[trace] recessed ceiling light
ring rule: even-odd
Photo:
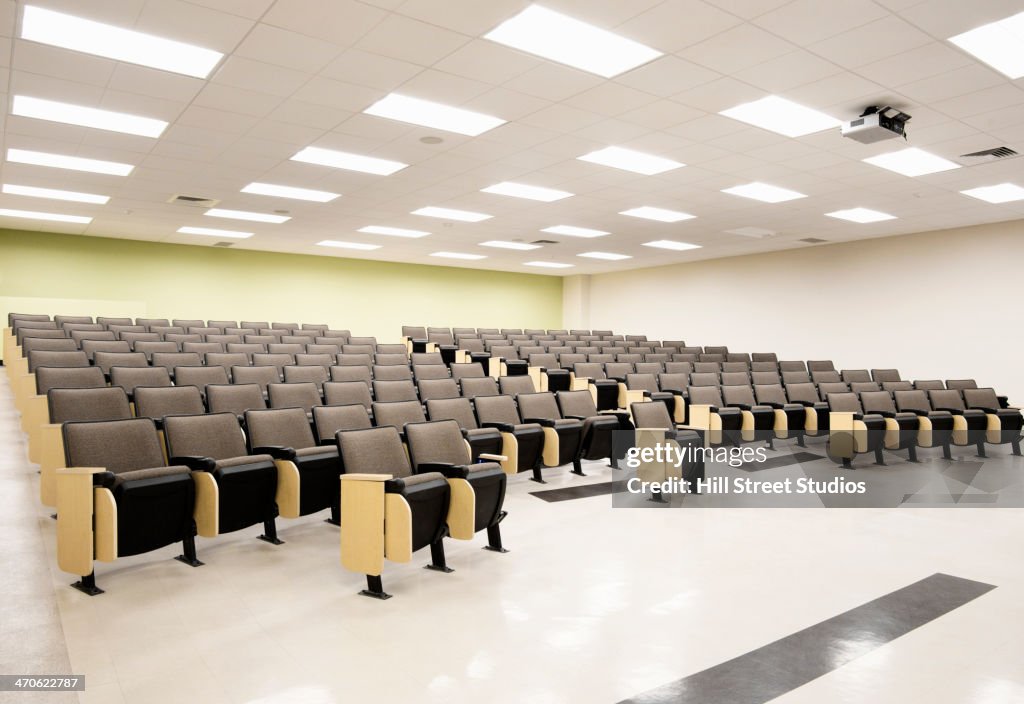
[[[492,218],[493,216],[488,214],[454,209],[441,207],[429,206],[413,210],[411,214],[437,218],[469,222],[478,222]]]
[[[11,184],[3,184],[1,192],[8,194],[68,201],[98,204],[105,204],[110,200],[109,196],[78,192],[28,186]]]
[[[587,252],[576,255],[577,256],[596,259],[612,261],[617,261],[632,258],[630,255],[602,252]]]
[[[506,21],[484,36],[492,41],[608,78],[615,76],[659,57],[662,53],[642,44],[573,18],[536,5],[531,5],[520,13]]]
[[[21,38],[99,56],[205,79],[224,55],[219,52],[192,45],[93,21],[33,6],[26,6],[23,17]]]
[[[315,202],[329,202],[339,197],[339,194],[323,191],[279,185],[255,182],[243,188],[241,192],[253,194],[272,196]]]
[[[908,148],[901,150],[887,153],[864,159],[864,162],[911,177],[925,175],[960,168],[960,165],[948,160],[917,148]]]
[[[659,240],[643,243],[643,246],[678,251],[682,251],[700,248],[702,246],[684,242],[667,240]]]
[[[34,151],[10,148],[7,153],[7,160],[11,162],[28,164],[79,171],[111,175],[126,176],[132,172],[134,166],[129,164]]]
[[[1024,11],[1015,15],[976,28],[950,38],[949,41],[955,44],[978,59],[1012,79],[1024,78]]]
[[[31,211],[11,209],[0,209],[0,216],[28,219],[83,224],[87,224],[91,222],[92,218],[90,217]]]
[[[592,238],[604,236],[611,233],[594,229],[565,225],[555,226],[544,228],[540,231],[548,233],[585,238]]]
[[[694,218],[697,216],[683,212],[647,206],[644,206],[622,211],[618,214],[634,217],[672,223]]]
[[[365,226],[357,230],[357,232],[381,235],[411,238],[419,238],[427,236],[431,234],[430,232],[401,228],[385,226]]]
[[[757,227],[747,226],[728,230],[724,232],[747,237],[760,238],[768,237],[776,234],[777,233],[773,230]]]
[[[332,240],[325,240],[315,243],[319,246],[366,251],[380,249],[381,245]]]
[[[574,265],[565,263],[542,261],[531,261],[523,263],[526,266],[530,266],[546,268],[560,269],[573,267]]]
[[[520,250],[524,251],[538,249],[542,246],[527,243],[496,240],[495,240],[478,243],[482,246],[514,250]]]
[[[1024,200],[1024,188],[1011,183],[1003,183],[997,185],[982,187],[960,191],[962,194],[985,201],[990,203],[997,204],[1020,200]]]
[[[848,221],[864,224],[896,219],[895,216],[880,211],[859,207],[826,213],[827,216]]]
[[[409,166],[404,163],[340,151],[313,147],[307,147],[293,156],[291,160],[348,170],[379,175],[390,175]]]
[[[492,116],[413,97],[392,93],[367,108],[364,113],[371,115],[393,119],[399,121],[461,134],[469,136],[476,136],[504,124],[505,120]]]
[[[254,233],[238,231],[217,229],[212,228],[185,226],[178,229],[178,233],[186,234],[221,237],[240,239],[245,239],[253,236]]]
[[[769,203],[776,203],[803,198],[807,195],[795,191],[759,182],[754,182],[747,184],[721,190],[722,192]]]
[[[262,213],[218,208],[210,208],[203,214],[207,216],[250,221],[280,224],[292,219],[287,216],[266,214]]]
[[[486,255],[482,255],[456,252],[441,251],[432,253],[428,256],[443,258],[465,260],[478,260],[486,258]]]
[[[653,175],[665,172],[685,166],[685,164],[666,158],[619,147],[611,146],[577,157],[578,160],[586,161],[645,175]]]
[[[565,191],[512,182],[502,182],[482,189],[483,192],[527,199],[545,202],[552,202],[575,195]]]
[[[122,133],[154,138],[159,137],[168,125],[166,121],[123,113],[81,106],[20,95],[14,95],[11,114],[20,116]]]
[[[718,113],[736,120],[789,137],[797,137],[840,126],[840,121],[824,113],[777,96],[768,96],[764,98],[735,106]]]

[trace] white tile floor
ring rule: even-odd
[[[550,504],[527,494],[540,488],[521,474],[509,483],[504,539],[511,552],[502,556],[481,550],[484,540],[447,543],[449,576],[423,570],[429,556],[419,552],[411,565],[386,564],[383,583],[395,597],[385,603],[357,596],[364,579],[340,567],[338,532],[318,517],[278,522],[285,544],[277,548],[255,539],[257,528],[215,540],[199,539],[200,569],[171,560],[177,548],[98,565],[97,581],[108,593],[91,599],[66,586],[73,578],[55,568],[55,524],[38,501],[19,513],[27,528],[6,537],[5,560],[18,560],[20,546],[45,551],[52,591],[16,589],[4,596],[15,607],[44,609],[55,598],[71,673],[86,674],[88,687],[80,702],[136,704],[238,702],[322,704],[337,702],[612,703],[734,657],[939,571],[997,585],[990,593],[775,701],[786,704],[860,703],[1001,704],[1024,700],[1024,509],[794,509],[646,510],[612,509],[609,495]],[[0,435],[6,450],[1,466],[4,505],[26,501],[38,487],[10,406],[6,377],[0,373]],[[591,462],[588,479],[549,469],[547,489],[609,479],[612,470]],[[65,658],[59,636],[48,648],[55,664]]]

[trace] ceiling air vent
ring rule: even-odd
[[[727,233],[754,238],[761,238],[770,237],[776,234],[776,232],[772,230],[763,228],[749,226],[728,230],[726,230]]]
[[[216,206],[220,202],[219,199],[214,199],[178,194],[174,194],[167,202],[174,204],[178,204],[196,207],[208,208]]]
[[[811,244],[817,244],[826,242],[828,241],[823,239],[812,237],[807,238],[803,238],[798,241]]]
[[[965,154],[959,156],[958,161],[963,165],[968,166],[986,163],[1002,159],[1017,157],[1019,153],[1008,147],[1002,146],[998,147]]]
[[[210,246],[224,248],[233,247],[235,243],[232,242],[223,241],[215,243]]]
[[[558,244],[558,242],[550,240],[543,239],[539,239],[531,242],[530,244],[539,245],[551,245]]]

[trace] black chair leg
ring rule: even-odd
[[[487,527],[488,544],[483,549],[490,551],[501,553],[505,553],[509,551],[503,547],[500,529],[500,525],[496,523],[495,524]]]
[[[546,483],[542,476],[542,471],[541,466],[539,461],[532,469],[532,475],[531,480],[542,484]]]
[[[90,596],[95,596],[104,593],[104,591],[96,586],[94,572],[92,572],[88,575],[85,575],[78,581],[71,584],[72,587]]]
[[[431,563],[425,566],[426,569],[448,573],[455,571],[446,565],[445,553],[443,543],[443,537],[434,542],[430,544],[431,558]]]
[[[183,540],[183,554],[176,557],[175,559],[193,567],[201,566],[205,564],[198,560],[197,557],[194,535],[188,535]]]
[[[796,436],[797,438],[797,443],[799,447],[806,447],[806,444],[803,432],[798,432]]]
[[[766,440],[766,445],[768,449],[774,450],[775,448],[774,443],[774,439],[770,437]]]
[[[916,452],[916,447],[913,445],[909,445],[907,449],[908,449],[909,461],[912,462],[917,462],[918,460]]]
[[[983,458],[987,458],[984,445],[984,441],[979,441],[981,442],[976,443],[977,449],[977,456]]]
[[[276,528],[276,522],[275,518],[268,518],[264,523],[264,533],[257,538],[274,545],[279,545],[284,544],[284,541],[278,539]]]
[[[393,596],[383,591],[381,575],[367,575],[367,588],[358,592],[361,595],[381,600],[389,599]]]
[[[951,448],[948,442],[942,445],[943,449],[943,455],[944,459],[952,459]]]
[[[842,461],[842,465],[844,469],[853,469],[852,462],[852,458],[843,458]]]
[[[874,451],[876,460],[875,465],[886,466],[884,460],[883,451],[882,447],[877,447]]]
[[[571,473],[581,476],[586,476],[582,470],[581,461],[578,457],[572,460],[573,468],[571,471]]]
[[[336,526],[340,526],[340,504],[332,504],[330,508],[331,514],[330,518],[326,519],[325,518],[325,522]]]
[[[1021,455],[1020,439],[1011,441],[1012,449],[1012,453],[1015,455]]]

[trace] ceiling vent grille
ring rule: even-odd
[[[808,238],[804,238],[798,241],[811,244],[817,244],[826,242],[828,241],[820,238],[810,237]]]
[[[958,159],[959,163],[966,166],[987,163],[1003,159],[1017,157],[1019,153],[1008,147],[1002,146],[994,148],[978,151],[961,155]]]
[[[175,194],[167,201],[168,203],[184,205],[194,207],[199,207],[206,208],[213,207],[220,203],[220,199],[213,199],[202,197],[192,196],[180,194]]]
[[[544,239],[540,239],[531,242],[530,244],[539,245],[551,245],[560,244],[556,241],[548,240]]]
[[[226,248],[233,247],[235,243],[233,242],[222,241],[215,243],[211,246],[215,247]]]

